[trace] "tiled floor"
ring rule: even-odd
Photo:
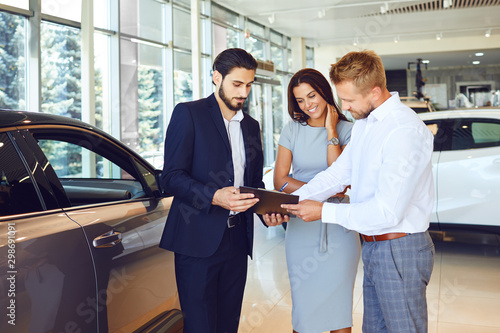
[[[435,265],[427,293],[429,317],[429,333],[500,333],[500,237],[495,235],[431,232],[436,248]],[[256,222],[255,231],[255,239],[254,260],[249,261],[249,270],[242,311],[239,333],[292,333],[291,316],[291,297],[286,265],[284,242],[285,232],[281,227],[267,228]],[[354,289],[353,319],[354,325],[352,333],[361,332],[363,309],[362,285],[363,267],[360,261]]]

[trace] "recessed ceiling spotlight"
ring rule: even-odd
[[[477,65],[480,64],[480,61],[473,61],[472,63],[473,65]]]
[[[437,34],[436,35],[436,40],[439,40],[437,41],[441,40],[442,36],[442,32],[441,32]]]
[[[400,36],[396,36],[395,38],[394,36],[394,43],[398,43],[400,38],[398,37]]]
[[[485,34],[485,37],[490,37],[491,35],[491,28],[487,30]]]
[[[476,55],[474,56],[480,57],[484,55],[484,53],[482,52],[478,52],[474,54]]]

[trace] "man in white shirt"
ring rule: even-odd
[[[362,257],[364,265],[364,309],[363,332],[427,332],[427,320],[426,289],[433,267],[434,246],[427,231],[433,202],[433,184],[431,158],[433,147],[433,136],[414,111],[401,103],[397,93],[387,91],[385,73],[381,59],[372,51],[350,52],[331,67],[330,76],[335,86],[344,110],[348,110],[356,120],[352,132],[351,140],[336,162],[294,193],[300,196],[300,203],[296,205],[282,205],[291,213],[307,221],[322,219],[323,223],[334,223],[359,232],[364,240]],[[322,202],[343,190],[351,184],[350,204],[337,204]],[[266,215],[265,219],[275,223],[288,222],[288,217]]]

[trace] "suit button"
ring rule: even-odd
[[[227,180],[230,182],[228,183],[233,183],[233,180],[231,179]]]

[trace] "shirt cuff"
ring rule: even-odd
[[[337,204],[326,202],[323,205],[322,210],[322,214],[321,216],[322,222],[327,223],[336,223],[336,214]]]

